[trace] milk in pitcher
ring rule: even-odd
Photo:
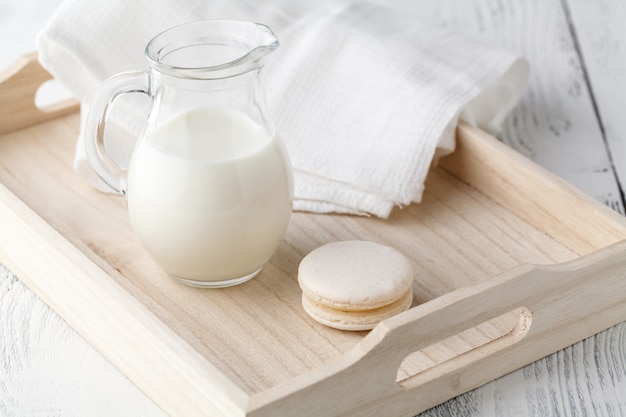
[[[128,209],[132,225],[146,249],[159,264],[175,278],[193,285],[193,281],[218,281],[234,277],[249,277],[257,273],[269,259],[285,232],[291,213],[292,186],[288,163],[281,143],[241,111],[215,107],[206,107],[181,114],[150,131],[149,135],[138,143],[142,152],[135,152],[128,171]]]

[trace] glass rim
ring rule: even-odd
[[[145,55],[151,68],[161,73],[180,78],[204,80],[229,78],[249,72],[260,68],[265,57],[278,48],[279,40],[270,28],[264,24],[250,21],[238,20],[213,19],[186,23],[172,27],[161,32],[150,40],[145,49]],[[249,50],[237,58],[218,64],[202,66],[180,66],[166,63],[162,60],[172,53],[184,48],[207,45],[230,45],[234,40],[249,46]]]

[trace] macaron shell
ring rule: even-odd
[[[318,322],[324,325],[341,330],[354,331],[372,330],[379,322],[402,312],[410,308],[413,298],[413,293],[411,288],[406,293],[401,296],[397,301],[389,305],[375,309],[362,311],[347,311],[333,308],[315,301],[303,293],[302,298],[302,305],[308,315]]]
[[[413,268],[408,258],[396,249],[373,242],[365,241],[341,241],[322,246],[312,251],[301,261],[298,272],[298,280],[304,294],[316,302],[336,309],[357,311],[375,309],[392,303],[404,295],[413,284]]]

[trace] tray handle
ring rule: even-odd
[[[300,416],[383,415],[413,415],[543,357],[624,320],[626,315],[626,241],[622,241],[594,253],[567,263],[547,266],[523,265],[480,284],[459,289],[421,305],[381,323],[354,348],[333,363],[266,391],[252,398],[249,416],[296,415]],[[511,311],[518,315],[517,323],[507,334],[401,381],[397,382],[397,372],[402,362],[408,355]]]
[[[36,51],[22,56],[8,68],[0,72],[0,135],[32,125],[59,117],[78,110],[79,104],[77,100],[72,98],[63,100],[53,104],[40,108],[35,103],[36,93],[43,83],[53,78],[39,63]]]

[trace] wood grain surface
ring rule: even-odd
[[[396,0],[385,3],[428,18],[489,43],[518,51],[528,58],[533,70],[528,91],[520,104],[506,121],[500,136],[503,142],[538,162],[622,214],[624,203],[620,185],[626,172],[626,129],[623,114],[626,86],[624,23],[626,19],[624,1],[536,0],[509,2],[494,0],[446,0],[437,2]],[[165,416],[158,407],[96,352],[10,272],[2,267],[0,276],[0,416]],[[621,324],[425,412],[423,416],[571,416],[580,415],[613,416],[626,415],[626,325]]]

